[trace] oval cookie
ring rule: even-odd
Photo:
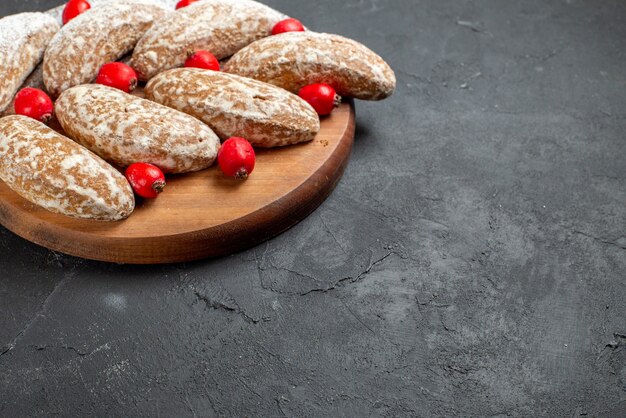
[[[145,91],[147,98],[191,115],[203,121],[213,129],[222,140],[234,136],[244,137],[256,147],[275,147],[313,140],[320,128],[319,116],[308,103],[283,89],[254,80],[226,73],[190,68],[182,68],[164,72],[153,78],[147,85]]]
[[[42,59],[45,50],[50,41],[58,31],[59,27],[54,18],[42,13],[21,13],[0,19],[0,63],[1,67],[0,82],[0,114],[7,108],[21,85],[32,72]]]
[[[183,173],[201,170],[213,165],[220,145],[219,139],[212,130],[198,119],[168,107],[101,85],[82,85],[66,90],[56,102],[56,116],[67,135],[106,160],[125,167],[135,162],[144,162],[151,163],[170,173]]]
[[[134,209],[134,198],[132,190],[125,177],[103,160],[88,150],[68,138],[64,137],[42,123],[23,116],[13,115],[0,119],[0,178],[13,190],[26,199],[51,211],[78,218],[112,221],[124,219],[130,215]]]
[[[102,65],[108,62],[117,60],[133,49],[140,38],[152,25],[154,20],[164,16],[167,12],[159,6],[135,3],[113,3],[91,9],[73,19],[56,34],[44,55],[43,74],[44,84],[52,96],[56,97],[65,90],[74,86],[92,82],[96,77]]]
[[[228,57],[252,42],[270,34],[272,27],[286,16],[266,6],[251,0],[204,0],[178,10],[152,27],[138,43],[133,53],[131,64],[142,80],[148,80],[157,74],[166,70],[183,66],[188,56],[199,50],[207,50],[220,59]]]
[[[234,55],[224,67],[224,71],[274,84],[295,93],[307,84],[324,83],[332,85],[339,95],[352,97],[365,100],[379,100],[389,97],[394,91],[396,84],[395,74],[388,64],[378,55],[363,45],[355,41],[338,35],[312,32],[308,31],[287,33],[262,39],[251,44]]]

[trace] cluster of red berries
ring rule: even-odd
[[[245,138],[233,137],[223,143],[218,153],[218,164],[225,175],[239,179],[246,179],[255,167],[255,153],[251,144]],[[156,198],[166,185],[165,176],[161,169],[151,164],[141,162],[130,165],[124,173],[136,194],[144,198]],[[54,107],[52,100],[44,91],[34,88],[24,88],[16,95],[14,105],[16,114],[27,116],[47,124],[52,118]],[[115,88],[130,94],[137,86],[138,82],[137,74],[133,68],[121,62],[111,62],[102,66],[96,78],[96,83]],[[299,96],[310,104],[320,116],[329,115],[339,104],[341,99],[329,84],[313,84],[303,87],[299,92]],[[208,51],[198,50],[189,56],[184,66],[216,71],[220,71],[220,64],[217,58]],[[67,24],[72,19],[91,8],[87,0],[70,0],[65,6],[62,16],[63,24]],[[300,20],[290,18],[277,23],[272,30],[272,36],[288,32],[306,31]],[[200,0],[180,0],[175,9],[186,7]]]

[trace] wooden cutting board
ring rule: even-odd
[[[347,164],[354,139],[355,119],[353,102],[343,104],[329,117],[323,119],[320,132],[313,142],[270,150],[258,150],[256,167],[249,179],[243,182],[225,177],[217,166],[197,173],[169,177],[166,189],[157,199],[150,201],[138,200],[135,212],[126,220],[114,223],[75,219],[50,212],[25,200],[0,181],[0,223],[21,237],[55,251],[89,259],[120,263],[143,264],[180,262],[230,254],[253,246],[281,233],[306,217],[326,199],[339,180]]]
[[[230,254],[253,246],[281,233],[306,217],[326,199],[341,177],[348,161],[354,138],[355,124],[354,103],[350,100],[321,121],[321,131],[313,142],[268,150],[258,150],[255,170],[249,178],[243,182],[225,177],[217,166],[197,173],[169,177],[166,189],[157,199],[150,201],[138,199],[135,211],[127,220],[111,223],[76,219],[52,213],[23,199],[0,180],[0,224],[23,238],[53,250],[83,258],[119,263],[142,264],[182,262]],[[21,87],[43,88],[42,71],[40,65]],[[59,20],[62,7],[47,11]],[[50,125],[62,133],[59,124],[54,122]],[[7,113],[13,113],[11,105]],[[135,94],[142,96],[139,89]],[[158,0],[165,3],[171,0]]]

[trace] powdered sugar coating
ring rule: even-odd
[[[55,34],[59,30],[59,26],[53,18],[43,13],[22,13],[0,19],[0,65],[2,65],[2,71],[0,75],[0,114],[7,108],[21,85],[42,59],[46,47]]]
[[[56,102],[56,115],[65,132],[72,138],[103,158],[120,166],[125,167],[135,162],[146,162],[156,165],[166,172],[181,173],[202,170],[212,165],[216,158],[220,143],[219,139],[211,129],[199,120],[184,113],[112,88],[100,85],[84,85],[67,89]]]
[[[298,143],[312,140],[320,130],[320,122],[317,114],[308,103],[283,89],[264,83],[230,74],[192,68],[182,68],[166,71],[156,76],[147,85],[145,91],[147,98],[191,115],[205,122],[223,139],[233,136],[244,137],[256,147],[274,147]]]
[[[73,19],[59,31],[50,44],[44,55],[43,79],[47,90],[55,97],[70,87],[91,82],[95,79],[101,66],[108,62],[116,60],[132,50],[140,38],[152,25],[154,20],[164,16],[167,12],[161,6],[131,3],[114,3],[90,9]]]
[[[59,134],[42,123],[26,117],[14,115],[0,119],[0,178],[12,189],[26,199],[51,211],[78,218],[113,221],[127,218],[134,209],[134,198],[132,190],[125,177],[103,160],[75,142]]]
[[[100,7],[100,6],[113,3],[132,3],[151,4],[161,6],[166,9],[174,11],[175,6],[179,0],[90,0],[89,2],[92,8]],[[55,18],[59,24],[62,24],[62,14],[65,4],[62,5],[47,11],[46,13]]]
[[[220,59],[228,57],[252,42],[269,35],[273,26],[287,16],[252,0],[204,0],[181,9],[163,19],[153,26],[138,43],[134,52],[131,66],[136,69],[141,79],[146,80],[163,71],[182,66],[189,55],[198,50],[207,50]]]
[[[382,58],[363,45],[353,40],[337,35],[307,31],[286,33],[259,40],[236,53],[224,66],[224,71],[270,83],[296,93],[306,85],[316,83],[325,83],[333,86],[339,95],[353,97],[365,100],[379,100],[389,97],[395,89],[396,79],[394,72]]]

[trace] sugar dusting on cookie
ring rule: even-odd
[[[59,26],[53,18],[43,13],[21,13],[0,19],[0,61],[3,67],[0,79],[0,114],[4,111],[11,102],[20,86],[42,59],[45,49],[55,34],[59,30]]]
[[[107,160],[124,168],[138,161],[152,163],[168,173],[183,173],[201,170],[210,166],[216,159],[219,146],[219,139],[208,126],[192,116],[150,101],[102,85],[83,85],[69,89],[60,96],[55,105],[58,119],[67,134],[81,144]]]
[[[311,141],[320,130],[319,116],[307,102],[285,90],[266,83],[230,74],[193,68],[183,68],[167,71],[156,76],[146,86],[146,97],[150,99],[194,116],[205,122],[223,139],[233,136],[243,136],[255,146],[264,147],[274,147]]]
[[[144,81],[163,71],[182,66],[190,53],[200,49],[208,50],[219,59],[225,58],[254,41],[269,35],[273,26],[287,16],[267,6],[252,0],[204,0],[181,9],[160,21],[158,25],[154,25],[139,42],[133,54],[132,65]]]
[[[174,11],[176,3],[180,0],[91,0],[90,4],[92,8],[96,8],[105,5],[113,3],[136,3],[154,5],[162,6],[166,9]],[[65,5],[62,5],[45,12],[57,20],[60,25],[62,22],[62,15]]]
[[[380,100],[392,95],[396,85],[395,74],[389,65],[377,54],[359,42],[338,35],[308,31],[287,33],[262,39],[244,48],[233,56],[224,67],[224,71],[271,83],[295,93],[307,84],[324,83],[332,85],[339,95],[353,97],[366,100]]]
[[[134,48],[136,43],[151,26],[155,20],[164,16],[168,13],[163,7],[145,4],[110,4],[91,9],[73,19],[60,30],[51,42],[44,55],[43,77],[46,88],[55,97],[68,88],[93,81],[102,65],[108,62],[117,60]]]
[[[21,116],[8,116],[0,120],[0,178],[14,191],[33,203],[55,212],[78,218],[102,220],[120,220],[129,216],[134,208],[134,197],[130,186],[123,175],[99,157],[73,141],[59,134],[40,122]]]

